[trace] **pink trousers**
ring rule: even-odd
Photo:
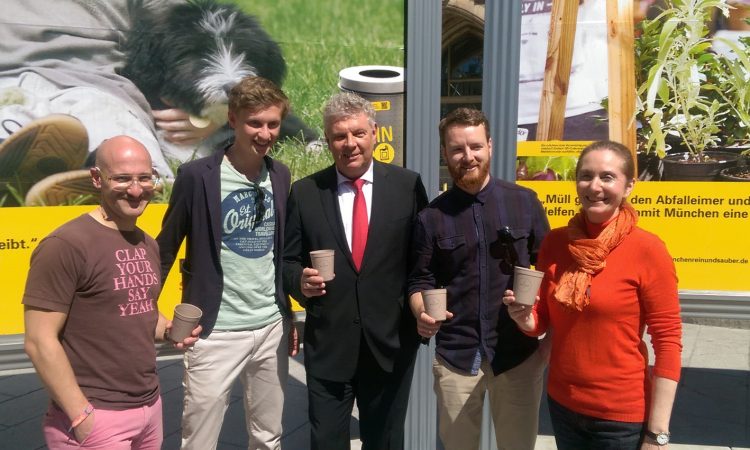
[[[95,450],[160,450],[163,438],[162,403],[160,398],[152,405],[123,410],[111,410],[97,409],[92,413],[94,417],[94,425],[91,432],[82,443],[78,442],[73,433],[67,433],[71,423],[67,416],[56,406],[50,405],[43,422],[43,430],[48,448],[52,450],[77,448]]]

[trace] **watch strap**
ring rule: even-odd
[[[668,445],[670,438],[670,432],[662,432],[656,433],[646,429],[645,431],[645,435],[656,442],[658,446]]]

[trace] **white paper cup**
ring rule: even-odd
[[[544,273],[539,271],[517,266],[514,266],[514,277],[513,290],[516,303],[530,306],[534,305]]]
[[[191,336],[192,332],[197,326],[202,315],[201,309],[193,305],[185,303],[182,303],[175,306],[174,315],[172,322],[172,326],[169,333],[169,338],[175,342],[181,342],[186,338]]]
[[[322,276],[324,281],[329,281],[333,279],[335,275],[334,272],[334,258],[335,250],[322,249],[324,250],[316,250],[310,252],[310,256],[312,267],[318,270],[320,276]]]
[[[446,320],[446,313],[447,293],[447,289],[430,289],[422,292],[422,296],[426,314],[437,321],[442,321]]]

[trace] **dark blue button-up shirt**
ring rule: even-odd
[[[437,198],[420,213],[414,230],[413,253],[415,264],[409,280],[409,294],[437,287],[446,287],[448,292],[448,310],[455,314],[452,319],[443,323],[436,337],[437,353],[444,362],[461,372],[476,373],[477,354],[489,361],[495,374],[511,369],[525,360],[538,347],[538,341],[521,333],[508,314],[502,302],[503,291],[512,287],[513,265],[528,266],[534,263],[543,238],[550,229],[542,206],[534,192],[526,188],[494,178],[489,184],[476,195],[469,194],[455,186]]]

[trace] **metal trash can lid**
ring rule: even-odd
[[[404,71],[403,67],[391,66],[367,65],[369,66],[356,66],[343,69],[339,72],[339,87],[346,90],[368,94],[399,94],[404,92]]]

